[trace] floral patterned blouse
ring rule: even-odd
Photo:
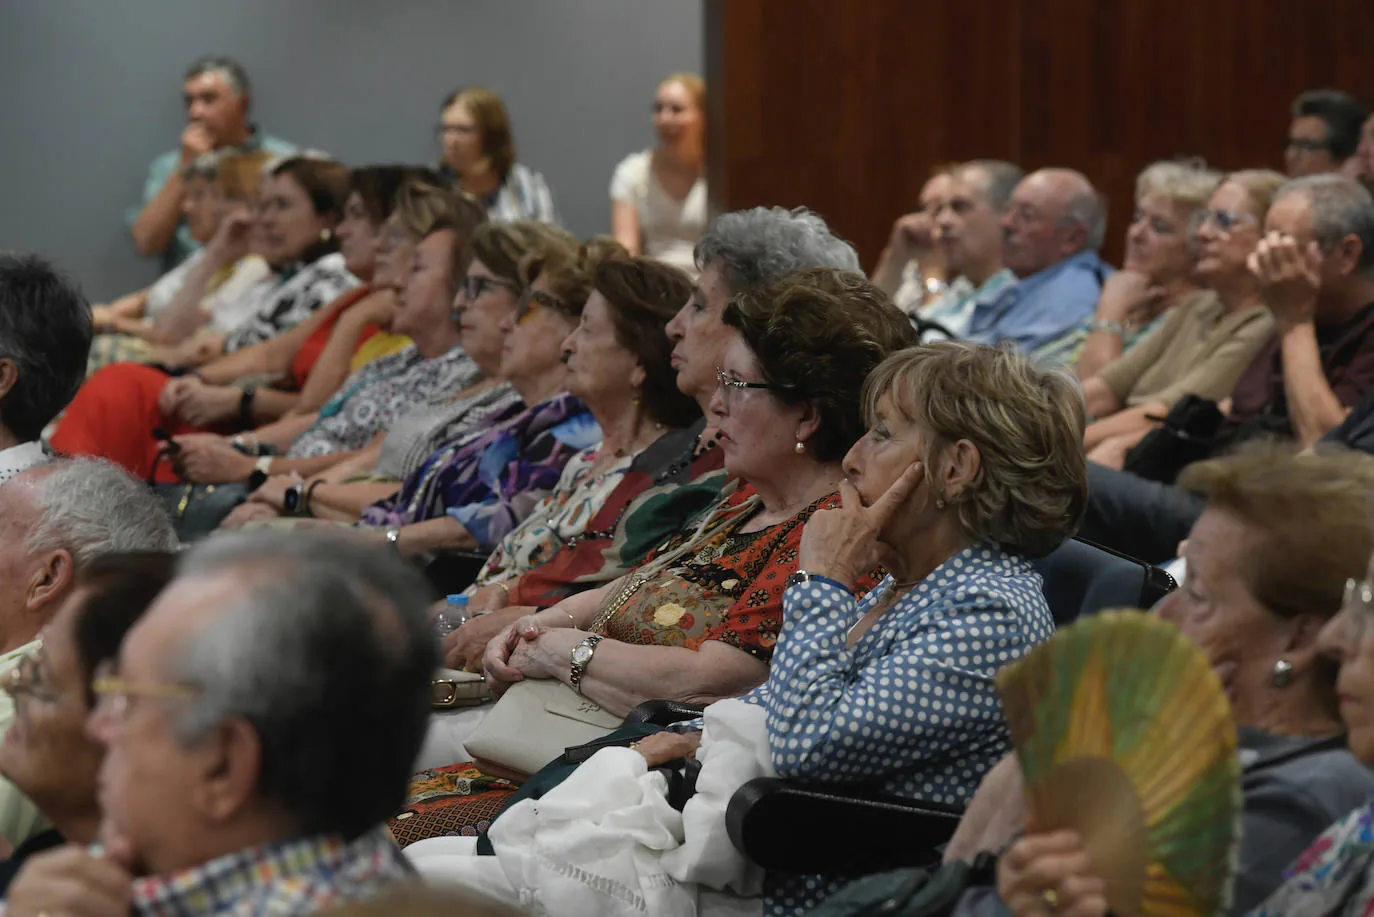
[[[1285,875],[1285,881],[1268,899],[1251,913],[1255,917],[1367,917],[1374,912],[1374,801],[1358,808],[1319,837]]]
[[[361,524],[371,526],[403,526],[447,515],[459,521],[476,540],[480,549],[490,552],[556,485],[566,464],[575,454],[601,439],[601,430],[583,402],[566,392],[530,408],[513,409],[513,413],[493,416],[487,433],[437,451],[407,480],[397,494],[365,510]]]
[[[675,646],[696,649],[708,641],[721,641],[768,663],[782,627],[782,595],[786,580],[798,567],[799,544],[805,523],[817,510],[839,505],[838,494],[829,494],[783,522],[751,534],[740,531],[762,506],[754,490],[746,485],[723,500],[700,526],[700,531],[671,541],[651,557],[643,569],[627,575],[626,582],[609,597],[596,619],[607,637],[629,644]]]
[[[481,380],[481,370],[460,345],[437,357],[426,360],[412,344],[399,352],[373,361],[350,375],[338,391],[320,410],[314,424],[294,441],[288,453],[290,458],[309,458],[365,448],[378,432],[387,430],[397,418],[413,409],[448,398]]]
[[[670,431],[634,458],[633,462],[581,533],[568,540],[551,558],[523,573],[511,587],[508,604],[550,607],[568,596],[609,583],[638,566],[655,549],[690,527],[700,515],[718,503],[727,482],[722,453],[713,439],[703,444],[700,437],[706,422],[702,420],[688,428]]]

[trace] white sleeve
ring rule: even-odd
[[[644,152],[636,152],[629,155],[621,161],[615,170],[610,185],[610,197],[613,202],[636,203],[643,197],[649,163],[649,155]]]

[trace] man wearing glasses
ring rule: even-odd
[[[373,896],[413,876],[384,823],[400,808],[428,720],[431,677],[439,652],[428,623],[426,584],[403,561],[352,534],[259,532],[225,535],[205,541],[183,556],[173,582],[126,636],[114,668],[98,672],[90,687],[97,700],[86,729],[107,750],[98,779],[103,820],[93,849],[72,845],[30,858],[9,889],[5,910],[11,915],[153,915],[304,914]]]
[[[1285,164],[1288,175],[1293,178],[1341,170],[1344,163],[1354,155],[1360,141],[1361,128],[1369,114],[1362,104],[1351,95],[1337,90],[1315,90],[1301,94],[1294,103],[1285,154]]]
[[[0,673],[5,673],[41,643],[41,632],[71,595],[79,568],[97,555],[117,551],[174,551],[178,544],[164,510],[149,488],[110,463],[87,459],[53,461],[28,470],[0,486]],[[8,781],[0,778],[0,836],[15,848],[43,827],[37,808]],[[15,714],[13,699],[0,692],[0,733],[8,731]]]

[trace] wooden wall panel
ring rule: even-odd
[[[738,0],[707,0],[707,74],[712,93],[710,170],[713,205],[720,210],[767,204],[811,206],[858,246],[865,265],[873,265],[894,219],[910,208],[933,165],[983,156],[1010,159],[1029,169],[1058,164],[1083,170],[1110,199],[1108,256],[1119,261],[1136,173],[1151,160],[1198,154],[1219,168],[1280,167],[1291,99],[1302,90],[1329,85],[1349,90],[1374,107],[1374,2],[1367,0]]]

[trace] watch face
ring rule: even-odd
[[[584,644],[580,644],[574,650],[571,658],[573,663],[580,666],[585,665],[592,658],[593,652],[593,648]]]

